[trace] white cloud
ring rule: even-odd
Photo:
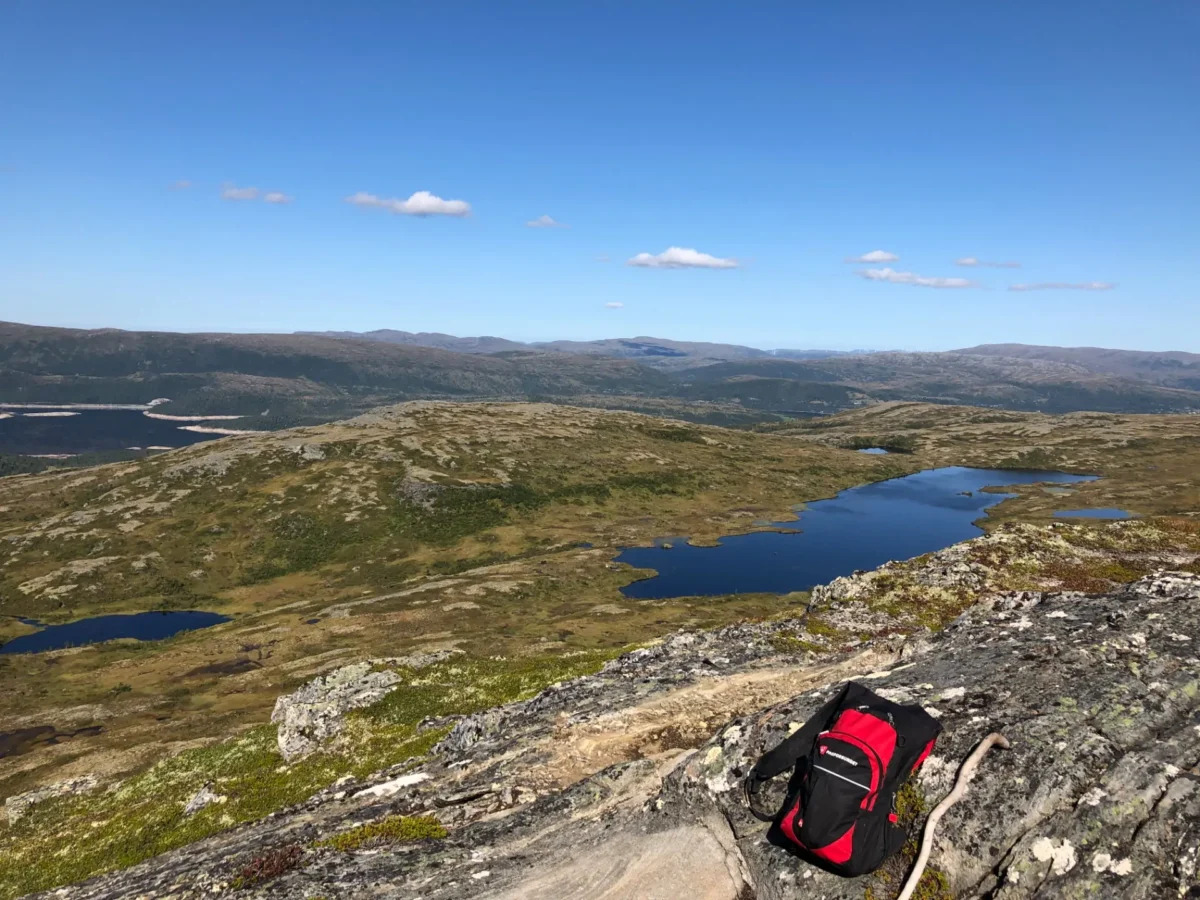
[[[372,207],[385,209],[393,213],[422,217],[437,215],[464,217],[470,215],[471,209],[469,202],[461,200],[446,200],[427,191],[417,191],[406,200],[394,198],[385,198],[361,191],[345,198],[345,202],[362,207]]]
[[[542,215],[535,219],[526,222],[526,226],[532,228],[565,228],[569,226],[559,222],[549,215]]]
[[[624,303],[617,301],[609,302],[604,304],[605,308],[612,309],[620,309],[624,307]]]
[[[192,181],[185,179],[181,179],[176,181],[171,185],[171,189],[176,190],[181,190],[190,188],[192,185]]]
[[[980,267],[1001,268],[1014,269],[1022,267],[1019,262],[1011,261],[998,262],[994,261],[986,261],[973,257],[964,257],[956,260],[956,265],[967,267]]]
[[[277,204],[286,204],[291,203],[294,198],[292,196],[276,191],[266,193],[263,197],[263,200],[268,203]]]
[[[1056,282],[1047,282],[1043,283],[1015,284],[1009,287],[1010,291],[1062,290],[1104,291],[1113,289],[1116,285],[1112,283],[1100,282],[1072,283]]]
[[[737,260],[717,257],[689,248],[671,247],[659,254],[640,253],[627,261],[628,265],[636,267],[659,268],[691,268],[730,269],[739,267]]]
[[[869,280],[916,286],[938,288],[969,288],[976,287],[975,282],[961,278],[950,278],[921,276],[911,272],[897,271],[886,267],[881,269],[868,269],[857,271],[858,275]]]
[[[890,252],[881,250],[874,250],[857,257],[847,257],[844,261],[848,263],[865,264],[894,262],[899,260],[899,256]]]
[[[222,188],[221,195],[223,199],[235,201],[245,201],[258,199],[260,192],[257,187],[238,187],[227,182]]]

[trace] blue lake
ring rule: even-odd
[[[185,631],[195,630],[230,621],[229,617],[210,612],[198,611],[154,611],[134,614],[97,616],[57,625],[42,626],[40,631],[17,637],[0,646],[0,654],[32,653],[97,643],[120,638],[132,638],[145,641],[163,639]],[[36,620],[20,619],[25,624],[41,626]]]
[[[1133,518],[1134,514],[1127,511],[1115,508],[1094,508],[1090,509],[1056,510],[1053,516],[1063,518],[1089,518],[1112,519],[1126,519]]]
[[[717,547],[701,548],[674,541],[671,547],[626,548],[615,560],[640,568],[656,569],[658,575],[621,588],[626,597],[648,599],[760,592],[779,593],[809,589],[858,570],[871,570],[891,560],[912,558],[982,534],[975,522],[985,511],[1013,494],[979,492],[985,487],[1047,482],[1068,483],[1091,481],[1096,477],[1046,471],[999,470],[947,467],[849,489],[830,499],[809,503],[799,514],[799,521],[774,523],[782,528],[796,529],[798,533],[762,532],[724,537]]]
[[[77,413],[69,416],[28,415],[56,411],[50,407],[39,409],[0,409],[11,416],[0,420],[0,454],[75,454],[153,446],[175,448],[213,439],[220,436],[182,430],[181,426],[200,423],[154,419],[137,410],[58,410]],[[211,425],[237,427],[234,421],[213,421]]]

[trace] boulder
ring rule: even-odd
[[[391,671],[376,671],[369,661],[343,667],[307,683],[293,693],[278,698],[270,720],[278,725],[278,746],[283,757],[289,762],[307,755],[342,730],[345,714],[351,710],[371,705],[388,694],[401,679]]]

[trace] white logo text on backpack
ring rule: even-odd
[[[832,757],[836,758],[853,766],[857,767],[858,763],[853,759],[835,751],[829,750],[826,748],[822,748],[822,752]]]

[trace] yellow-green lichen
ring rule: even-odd
[[[444,838],[449,833],[434,816],[407,816],[393,815],[377,821],[365,824],[317,842],[313,845],[318,848],[330,848],[344,852],[350,852],[366,847],[373,847],[381,844],[408,843],[423,840]]]

